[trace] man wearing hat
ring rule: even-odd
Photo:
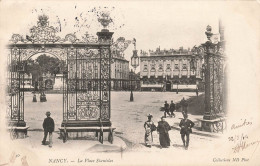
[[[43,123],[44,133],[44,137],[42,143],[44,145],[45,145],[47,136],[49,132],[49,147],[52,147],[52,133],[54,130],[54,120],[50,117],[51,113],[49,111],[47,112],[46,113],[47,118],[45,118]]]
[[[169,112],[169,103],[168,105],[167,101],[165,101],[164,108],[164,116],[166,119],[166,113],[170,116],[171,116]]]
[[[175,109],[175,103],[174,105],[173,100],[171,100],[170,108],[171,116],[174,116],[175,118],[175,114],[173,113]]]
[[[185,100],[184,96],[180,103],[180,104],[182,108],[182,112],[184,118],[185,113],[187,116],[188,110],[188,104],[187,100]]]
[[[191,132],[192,134],[192,129],[191,129],[194,125],[194,123],[190,120],[188,119],[188,115],[186,114],[184,114],[184,119],[181,120],[179,126],[180,128],[181,126],[180,135],[181,133],[181,138],[183,142],[184,147],[187,151],[189,144],[189,136]],[[185,134],[186,136],[186,142],[185,139]]]

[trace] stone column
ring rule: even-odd
[[[173,72],[174,66],[174,62],[175,61],[171,60],[171,65],[170,63],[171,69],[171,78],[173,78]]]
[[[148,60],[148,68],[147,66],[148,70],[147,78],[149,79],[150,77],[150,72],[151,68],[150,64],[150,60]]]
[[[190,76],[190,60],[187,59],[187,64],[186,62],[187,68],[188,71],[187,72],[187,78],[191,77]]]
[[[183,77],[182,76],[182,61],[183,60],[179,59],[179,78]]]

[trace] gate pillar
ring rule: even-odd
[[[8,96],[7,118],[8,126],[7,128],[10,133],[11,139],[20,138],[25,138],[27,134],[27,129],[30,128],[26,126],[26,122],[24,120],[24,74],[26,64],[21,61],[21,54],[20,56],[21,49],[16,47],[11,47],[9,48],[10,52],[8,56],[8,68],[7,72],[8,90],[7,98]]]
[[[203,118],[201,121],[201,130],[212,132],[216,132],[223,131],[226,127],[225,121],[225,117],[226,111],[224,107],[224,85],[224,72],[223,68],[225,60],[224,53],[224,49],[225,41],[219,41],[215,43],[210,40],[213,35],[211,32],[211,28],[209,25],[205,34],[207,35],[208,41],[202,45],[204,48],[205,72],[204,76],[205,82],[205,109]]]

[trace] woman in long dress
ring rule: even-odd
[[[161,117],[161,121],[158,122],[157,131],[159,135],[159,138],[160,144],[162,148],[166,148],[170,146],[170,140],[168,131],[172,129],[171,128],[169,124],[167,124],[169,123],[165,121],[164,117],[165,116]]]
[[[153,138],[152,133],[155,129],[154,129],[155,127],[154,122],[152,120],[152,115],[150,114],[146,117],[148,117],[148,120],[144,123],[145,133],[145,144],[147,147],[151,147],[153,142]]]

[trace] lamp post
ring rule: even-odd
[[[134,74],[136,69],[139,65],[139,58],[137,54],[136,45],[136,40],[134,37],[133,41],[134,47],[133,54],[131,58],[131,65],[134,69]],[[132,89],[133,89],[132,86],[132,80],[133,72],[131,68],[131,90],[130,97],[130,101],[134,101]]]

